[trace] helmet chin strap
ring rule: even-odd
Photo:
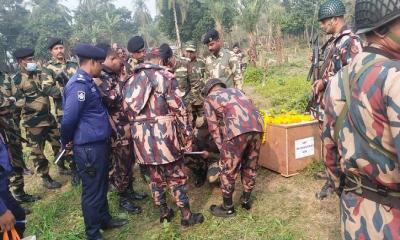
[[[390,31],[389,31],[387,35],[386,36],[390,39],[396,43],[400,45],[400,36],[397,35]]]

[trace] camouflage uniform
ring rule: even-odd
[[[68,81],[75,73],[79,66],[75,61],[65,60],[67,62],[63,63],[55,59],[52,59],[44,66],[42,75],[43,79],[42,83],[43,93],[48,96],[52,97],[54,102],[55,112],[58,123],[58,127],[60,127],[63,114],[62,107],[62,100],[63,90]],[[72,150],[68,150],[65,155],[65,159],[70,165],[71,169],[75,169],[75,166],[73,162]],[[68,79],[63,79],[61,73],[64,73]],[[59,165],[64,166],[64,162],[60,160]]]
[[[209,152],[209,155],[207,161],[198,156],[188,156],[186,159],[186,165],[198,175],[197,177],[201,177],[206,174],[207,168],[210,165],[209,177],[212,179],[218,179],[218,172],[217,165],[219,157],[219,151],[213,139],[208,130],[206,119],[205,120],[203,107],[204,99],[201,93],[205,84],[205,63],[201,60],[197,59],[188,63],[188,68],[190,87],[190,91],[188,96],[189,108],[192,115],[193,137],[193,151],[201,151],[205,150]]]
[[[238,59],[234,56],[233,52],[223,48],[219,50],[218,57],[212,54],[206,58],[205,65],[206,63],[206,79],[217,78],[219,79],[227,85],[227,87],[233,87],[237,88],[241,90],[243,86],[243,78],[239,63],[238,64]]]
[[[220,177],[222,193],[224,197],[232,197],[233,192],[238,171],[240,171],[244,192],[250,193],[253,189],[255,185],[256,172],[261,142],[261,135],[263,131],[263,122],[258,110],[244,94],[240,90],[232,88],[221,89],[208,93],[204,103],[205,114],[208,124],[208,128],[215,141],[221,153],[220,158]]]
[[[6,134],[7,143],[10,147],[11,159],[11,164],[13,168],[13,172],[10,176],[10,187],[11,191],[15,194],[22,193],[24,192],[24,183],[23,172],[26,167],[23,156],[22,145],[21,140],[17,138],[10,134]],[[6,123],[11,127],[9,130],[18,135],[20,135],[20,129],[14,120],[13,114],[15,113],[16,108],[14,104],[8,100],[9,97],[13,97],[16,93],[16,89],[10,77],[4,73],[0,72],[0,92],[6,101],[3,102],[0,107],[0,117],[2,121]]]
[[[123,110],[122,101],[122,88],[125,82],[120,80],[118,74],[114,73],[105,66],[103,64],[103,69],[100,77],[93,80],[99,88],[103,101],[107,107],[110,116],[109,119],[112,129],[111,141],[112,145],[111,157],[113,164],[113,168],[110,179],[112,184],[114,185],[119,193],[126,192],[132,181],[132,171],[135,159],[133,152],[130,128],[130,125],[127,117]]]
[[[341,69],[345,66],[349,64],[351,60],[355,57],[355,55],[362,51],[362,46],[360,38],[356,35],[345,25],[342,30],[338,33],[332,36],[323,49],[323,53],[322,53],[324,65],[325,66],[324,70],[321,74],[321,79],[327,84],[334,75]],[[323,121],[323,105],[318,105],[317,110],[318,112],[312,114],[319,120]]]
[[[57,123],[50,111],[50,103],[49,98],[43,91],[41,85],[42,81],[40,72],[32,73],[28,73],[24,70],[19,72],[14,76],[13,80],[16,86],[17,90],[15,95],[17,100],[16,105],[22,108],[22,115],[23,123],[26,129],[26,133],[27,139],[30,143],[31,152],[29,158],[34,164],[37,173],[42,177],[48,175],[48,161],[44,154],[45,141],[47,140],[51,145],[54,153],[58,153],[60,151],[61,145],[59,141],[59,131],[57,127]]]
[[[188,115],[185,107],[181,99],[178,95],[177,83],[173,75],[167,69],[160,66],[148,64],[140,64],[135,70],[135,75],[129,79],[124,88],[124,107],[127,112],[131,127],[132,136],[134,144],[134,149],[138,163],[148,166],[151,179],[151,190],[156,205],[164,205],[166,198],[165,187],[168,185],[171,189],[177,205],[182,208],[189,205],[187,194],[187,176],[183,168],[183,154],[184,150],[183,145],[191,143],[190,135],[192,130],[188,120]]]
[[[400,87],[399,81],[400,75],[400,61],[390,60],[399,58],[391,56],[391,53],[380,50],[371,45],[353,59],[348,67],[348,71],[340,71],[329,83],[324,97],[325,105],[325,121],[322,135],[324,143],[325,163],[329,175],[341,197],[340,203],[342,234],[342,239],[400,239],[400,207],[390,207],[377,201],[373,201],[364,196],[365,188],[361,193],[359,188],[348,189],[349,177],[356,176],[366,181],[371,182],[382,189],[382,199],[386,191],[400,192],[400,171],[397,157],[400,153],[399,143]],[[344,117],[342,128],[335,131],[335,127],[341,123],[338,119],[346,104],[345,89],[343,81],[345,73],[349,80],[351,88],[349,96],[351,100],[348,113]],[[389,157],[381,151],[376,151],[379,147],[395,157]],[[354,78],[361,70],[361,75],[358,79]],[[398,197],[392,203],[400,201]],[[341,194],[344,179],[345,185]],[[371,62],[373,66],[365,66]],[[374,63],[375,59],[381,59]]]
[[[178,83],[178,88],[179,88],[181,92],[180,96],[181,96],[186,106],[188,105],[188,99],[191,88],[189,77],[188,66],[189,62],[188,59],[181,57],[176,57],[176,65],[172,71],[175,75],[175,77]]]
[[[44,94],[53,98],[55,106],[55,111],[59,125],[63,116],[62,107],[62,96],[63,90],[67,82],[64,81],[68,79],[62,79],[59,73],[65,73],[66,77],[71,78],[78,68],[79,67],[77,63],[73,61],[66,60],[65,64],[58,61],[59,60],[52,59],[43,67],[42,72],[43,72],[42,77],[42,85]]]

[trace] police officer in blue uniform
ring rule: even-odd
[[[12,170],[9,157],[9,153],[3,139],[2,135],[0,135],[0,236],[2,236],[1,232],[10,231],[14,226],[17,231],[20,237],[22,237],[25,230],[25,224],[23,223],[25,220],[25,211],[14,198],[11,194],[8,187],[8,177]]]
[[[80,67],[68,82],[64,90],[63,106],[64,116],[61,123],[61,138],[63,146],[67,147],[73,146],[74,158],[79,176],[82,180],[82,201],[81,201],[86,233],[88,240],[96,239],[103,239],[99,229],[107,229],[119,227],[129,223],[124,219],[113,219],[109,212],[107,197],[110,145],[109,140],[111,132],[111,127],[109,123],[107,109],[101,101],[100,93],[92,79],[100,76],[102,65],[101,65],[106,56],[104,50],[88,44],[77,44],[74,50],[79,59]]]

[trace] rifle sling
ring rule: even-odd
[[[339,131],[343,128],[344,122],[347,116],[351,119],[351,114],[349,110],[351,102],[351,91],[358,80],[365,71],[372,66],[387,59],[388,58],[378,58],[369,62],[365,65],[359,70],[350,85],[349,80],[349,67],[345,66],[341,75],[343,76],[339,80],[339,85],[341,79],[345,95],[345,104],[336,121],[334,128],[334,142],[337,143],[339,135]],[[356,124],[352,124],[353,128],[356,130],[357,134],[361,136],[364,141],[365,141],[376,150],[390,159],[396,161],[397,159],[396,155],[383,148],[384,147],[376,143],[371,139],[364,133],[357,128]]]

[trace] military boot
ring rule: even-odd
[[[210,210],[211,212],[214,216],[227,218],[228,217],[233,217],[235,214],[234,206],[233,205],[232,196],[228,197],[223,197],[223,204],[219,205],[212,205],[210,206]]]
[[[71,170],[66,167],[65,165],[65,161],[66,160],[62,159],[58,162],[57,163],[57,169],[59,174],[62,175],[71,175]]]
[[[49,189],[52,189],[61,188],[62,184],[54,180],[50,177],[51,176],[47,174],[47,175],[42,176],[43,186]]]
[[[247,209],[245,210],[250,210],[252,206],[251,203],[251,198],[250,200],[251,192],[243,192],[243,193],[240,199],[242,208]]]
[[[173,209],[169,208],[166,203],[160,206],[160,223],[162,223],[166,220],[167,222],[171,222],[175,214],[174,213]]]
[[[145,193],[141,193],[134,191],[133,187],[131,186],[130,186],[127,192],[127,196],[132,200],[140,200],[138,201],[146,199],[149,196]]]
[[[124,193],[120,193],[119,196],[119,205],[120,209],[126,211],[131,214],[137,214],[141,213],[141,208],[132,203],[128,193],[126,192]]]
[[[28,194],[23,190],[18,190],[20,191],[13,191],[13,195],[16,200],[21,203],[26,203],[33,202],[37,201],[41,199],[40,197],[36,195],[32,195]]]
[[[188,204],[185,206],[180,208],[181,214],[182,215],[181,222],[181,226],[185,227],[189,227],[194,225],[203,223],[204,221],[204,215],[203,217],[202,213],[193,213],[191,212],[189,204]]]
[[[327,180],[324,185],[320,191],[316,193],[316,198],[320,200],[322,200],[326,198],[331,194],[333,193],[333,188],[331,182],[328,180]]]

